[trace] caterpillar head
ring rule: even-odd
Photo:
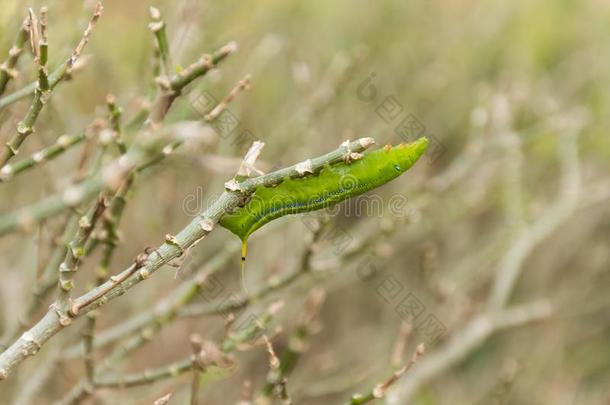
[[[393,168],[399,175],[411,168],[426,150],[429,142],[426,137],[422,137],[411,143],[403,143],[386,149],[386,152],[392,156]]]

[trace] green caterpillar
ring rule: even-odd
[[[361,158],[350,163],[342,162],[327,166],[318,172],[295,178],[287,178],[274,187],[259,186],[246,204],[233,212],[222,217],[219,224],[242,239],[242,274],[245,268],[246,252],[246,241],[252,233],[271,221],[286,215],[308,212],[329,207],[348,198],[359,195],[378,187],[392,180],[411,168],[425,151],[428,144],[427,138],[423,137],[412,143],[386,147],[364,154]]]

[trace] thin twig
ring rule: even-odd
[[[193,350],[192,365],[192,373],[191,396],[190,405],[198,405],[198,398],[200,382],[200,374],[205,372],[205,365],[200,361],[201,357],[200,354],[203,349],[203,341],[201,337],[197,334],[193,334],[190,338],[191,345]]]
[[[3,94],[10,80],[17,77],[18,73],[15,67],[21,55],[29,36],[29,32],[27,26],[27,20],[24,20],[20,27],[16,38],[8,54],[8,58],[0,66],[0,95]]]
[[[100,196],[94,205],[85,216],[81,217],[78,222],[78,229],[73,239],[69,244],[65,258],[59,267],[59,293],[56,304],[59,311],[66,312],[70,309],[71,303],[70,293],[74,286],[73,278],[79,266],[81,258],[84,256],[84,247],[93,230],[95,225],[108,205],[107,201],[104,196]]]
[[[106,102],[109,114],[109,119],[113,133],[113,138],[114,142],[119,150],[120,154],[125,154],[127,150],[123,136],[123,132],[121,122],[122,114],[122,110],[116,103],[116,99],[112,94],[108,94],[106,98]]]
[[[120,358],[140,347],[165,326],[179,315],[179,310],[200,296],[206,282],[229,261],[240,248],[240,243],[231,243],[208,261],[204,267],[194,279],[183,285],[167,298],[159,302],[152,308],[102,332],[98,333],[94,345],[95,349],[103,348],[119,340],[137,332],[133,337],[119,345],[120,349],[114,350],[123,352]],[[64,357],[71,358],[82,355],[82,348],[79,344],[65,350]],[[119,357],[118,353],[109,354],[108,359]],[[192,268],[199,268],[204,263],[194,263]]]
[[[233,41],[217,50],[211,55],[204,55],[197,61],[190,65],[180,72],[168,79],[166,83],[159,83],[161,89],[152,107],[147,121],[151,124],[157,124],[163,121],[172,104],[186,86],[199,77],[203,76],[216,66],[228,56],[237,50],[237,46]]]
[[[392,351],[391,361],[392,367],[399,367],[402,361],[407,343],[408,338],[412,331],[412,326],[410,322],[406,321],[402,321],[400,327],[398,335]]]
[[[166,77],[170,74],[171,66],[170,50],[166,32],[166,25],[158,8],[151,6],[149,9],[150,18],[152,20],[148,27],[155,37],[156,50],[160,59],[159,63],[160,69],[159,75],[161,78]]]
[[[205,115],[204,119],[208,122],[212,122],[220,116],[220,115],[228,106],[238,95],[240,93],[249,89],[251,84],[251,80],[250,75],[246,75],[243,79],[241,79],[238,83],[223,100],[220,101],[209,113]]]
[[[371,391],[366,394],[356,394],[348,401],[346,405],[360,405],[368,403],[377,399],[380,399],[385,397],[389,388],[393,386],[419,359],[424,353],[424,344],[422,343],[415,350],[410,361],[400,369],[395,372],[389,379],[376,385]]]
[[[11,179],[15,176],[30,169],[34,168],[46,162],[54,159],[73,147],[81,143],[87,137],[84,132],[73,135],[62,135],[56,140],[55,144],[41,150],[33,154],[28,158],[23,159],[14,163],[9,163],[3,166],[0,170],[0,182],[5,182]]]
[[[276,354],[272,344],[268,337],[263,334],[263,339],[266,345],[269,361],[269,371],[268,376],[272,376],[272,380],[269,381],[271,386],[271,392],[276,394],[281,401],[283,405],[292,405],[292,400],[287,389],[287,377],[280,371],[281,364],[279,359]]]
[[[84,351],[85,377],[87,389],[86,394],[93,394],[94,390],[95,365],[94,350],[94,343],[96,319],[98,312],[96,311],[92,311],[87,314],[87,319],[82,333],[83,339]]]

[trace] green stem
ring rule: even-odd
[[[170,64],[171,66],[169,43],[166,32],[166,25],[162,18],[160,11],[155,7],[150,7],[150,14],[152,22],[148,26],[155,37],[156,43],[156,49],[160,63],[161,70],[160,74],[166,76],[170,74]]]
[[[24,21],[19,30],[13,46],[10,48],[8,57],[6,61],[0,65],[0,95],[3,94],[9,81],[16,76],[15,67],[22,53],[25,44],[29,37],[26,21]]]
[[[0,110],[5,107],[11,104],[31,95],[35,92],[38,87],[38,81],[35,81],[14,92],[5,96],[5,97],[0,98]],[[66,76],[69,70],[67,62],[64,62],[55,70],[48,76],[49,80],[49,87],[52,91],[58,83]]]
[[[181,93],[186,86],[199,77],[204,75],[214,68],[229,55],[237,50],[235,43],[230,43],[217,50],[211,55],[205,55],[179,73],[170,78],[164,86],[165,88],[159,94],[151,110],[148,120],[151,123],[158,123],[163,121],[173,102]]]
[[[69,244],[64,260],[59,267],[59,295],[56,303],[59,310],[63,312],[67,312],[71,304],[70,293],[73,287],[73,279],[74,275],[78,269],[81,259],[84,255],[84,246],[91,234],[98,219],[99,219],[106,208],[107,203],[105,197],[100,197],[86,215],[81,217],[78,222],[78,229],[73,239]]]
[[[14,176],[40,165],[59,156],[75,145],[77,145],[87,138],[84,132],[73,135],[64,135],[59,137],[54,145],[50,146],[35,153],[28,158],[23,159],[15,163],[7,164],[0,169],[0,182],[3,182],[13,178]]]
[[[116,103],[115,97],[109,94],[106,99],[109,115],[109,119],[111,127],[114,132],[115,137],[114,141],[117,146],[119,150],[120,154],[124,154],[128,151],[123,138],[123,132],[121,124],[122,110]]]

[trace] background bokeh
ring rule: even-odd
[[[144,247],[162,244],[165,234],[178,232],[232,176],[252,140],[266,143],[258,163],[263,170],[285,166],[336,148],[343,140],[372,135],[379,145],[394,144],[424,134],[432,139],[430,151],[409,173],[369,194],[384,206],[373,214],[356,210],[364,200],[343,203],[333,214],[313,249],[312,270],[295,283],[250,306],[242,316],[261,313],[274,300],[285,302],[272,323],[285,331],[273,341],[278,353],[286,348],[310,291],[324,291],[326,298],[294,372],[287,379],[294,404],[336,404],[388,378],[401,358],[407,363],[417,344],[426,343],[426,353],[392,389],[386,403],[442,404],[471,403],[542,404],[602,404],[610,402],[608,387],[610,372],[610,263],[610,137],[607,132],[610,114],[610,2],[598,0],[480,1],[259,1],[104,1],[105,11],[84,53],[91,55],[85,68],[58,86],[17,158],[26,156],[105,115],[105,96],[114,93],[128,123],[154,97],[153,44],[147,7],[158,6],[168,26],[173,63],[182,66],[234,39],[240,48],[215,71],[192,85],[171,109],[167,123],[202,119],[193,103],[203,94],[221,100],[245,74],[251,74],[252,86],[228,107],[240,125],[199,148],[185,148],[137,178],[121,227],[122,241],[113,264],[115,272],[127,266]],[[15,324],[62,218],[55,218],[32,234],[14,234],[0,238],[0,333]],[[84,374],[82,359],[51,360],[51,356],[80,341],[81,319],[21,366],[17,376],[0,384],[0,404],[17,401],[25,386],[41,378],[33,404],[48,404],[62,397]],[[250,239],[246,283],[254,289],[297,267],[310,241],[313,216],[278,220]],[[118,373],[157,367],[190,354],[189,334],[219,341],[223,337],[223,317],[180,317],[116,368]],[[85,145],[80,145],[56,160],[0,186],[0,210],[5,213],[67,187]],[[236,367],[205,377],[201,404],[237,404],[244,381],[250,380],[255,394],[264,382],[269,364],[262,346],[236,355]],[[151,308],[191,277],[169,266],[102,310],[97,324],[102,330]],[[89,17],[93,2],[49,1],[50,66],[56,66],[69,55]],[[99,391],[89,403],[149,403],[168,392],[175,393],[170,403],[187,403],[191,377],[184,376],[137,388]],[[506,307],[521,306],[534,319],[487,330],[476,319],[495,320],[503,314],[489,312],[489,300],[503,273],[514,269],[517,278]],[[29,6],[39,8],[43,2],[3,0],[0,16],[0,53],[3,59]],[[233,246],[236,237],[220,228],[191,252],[184,266],[212,258]],[[225,288],[219,299],[240,292],[239,256],[236,250],[217,276]],[[28,107],[27,99],[0,111],[0,139],[7,140]],[[19,61],[20,75],[10,86],[9,92],[34,80],[35,66],[29,53]],[[77,291],[84,291],[91,281],[99,256],[86,257],[77,280]],[[575,141],[579,163],[568,160]],[[36,373],[53,360],[50,374]],[[408,132],[399,124],[417,122]],[[539,222],[549,217],[550,229]],[[112,349],[98,351],[100,359]]]

